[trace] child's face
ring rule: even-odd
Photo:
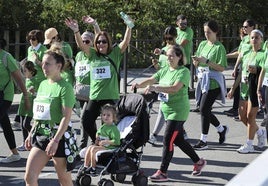
[[[31,78],[32,76],[31,72],[26,68],[23,68],[23,73],[26,78]]]
[[[104,110],[101,115],[102,121],[107,124],[113,124],[114,116],[113,118],[113,113],[109,110]]]

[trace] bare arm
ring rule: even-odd
[[[123,53],[126,49],[128,46],[130,42],[131,36],[131,31],[132,29],[127,26],[124,37],[124,39],[120,42],[119,47],[121,49],[121,53]]]
[[[264,68],[262,68],[262,69],[259,76],[257,88],[257,94],[258,98],[262,103],[262,98],[263,100],[262,96],[262,92],[261,91],[264,77],[266,72]]]
[[[136,83],[132,84],[131,90],[134,90],[134,88],[144,88],[149,85],[151,85],[157,82],[155,78],[151,77],[145,80],[140,83]]]
[[[24,79],[21,74],[20,70],[17,70],[11,73],[11,74],[13,78],[16,82],[23,94],[25,101],[25,109],[28,110],[29,110],[31,106],[29,101],[27,89],[26,90],[25,84],[23,79]]]
[[[99,26],[96,20],[91,17],[88,15],[82,17],[83,22],[89,24],[93,25],[95,35],[99,33],[101,31]]]
[[[237,58],[239,54],[239,52],[238,51],[234,51],[236,52],[229,53],[225,56],[228,58]]]
[[[204,57],[200,56],[202,57],[195,57],[195,59],[193,59],[199,63],[207,64],[209,67],[217,71],[223,72],[225,68],[225,67],[222,66],[213,62],[209,61],[207,62],[208,59]]]
[[[69,28],[73,30],[75,36],[75,40],[78,47],[84,52],[85,52],[88,56],[90,52],[89,50],[85,50],[87,49],[83,46],[85,46],[82,41],[81,35],[79,30],[79,26],[77,20],[71,18],[67,18],[66,20],[65,18],[65,23]]]
[[[54,137],[49,143],[46,149],[47,155],[49,156],[54,156],[57,150],[59,141],[63,136],[68,127],[71,117],[72,112],[72,108],[67,107],[63,107],[62,112],[63,112],[63,116],[60,123],[56,133]]]
[[[174,84],[170,86],[166,86],[154,85],[149,86],[149,91],[161,92],[166,93],[172,94],[177,92],[185,85],[181,82],[175,82]]]

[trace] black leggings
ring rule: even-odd
[[[25,141],[28,136],[29,132],[30,132],[32,127],[31,126],[32,117],[26,116],[20,116],[20,120],[21,122],[19,123],[22,123],[22,128],[23,138],[23,142]]]
[[[174,152],[174,148],[173,144],[174,144],[180,148],[183,152],[191,158],[194,163],[198,162],[200,159],[192,147],[188,142],[184,140],[183,133],[183,125],[185,121],[181,121],[167,120],[166,122],[166,126],[164,134],[163,143],[162,161],[161,163],[160,170],[164,173],[166,173]]]
[[[4,135],[10,149],[12,149],[16,148],[16,145],[14,133],[11,126],[9,117],[8,116],[8,111],[10,107],[12,102],[11,101],[3,100],[1,101],[0,102],[0,123],[2,127]]]
[[[96,138],[96,130],[97,132],[96,121],[97,117],[100,115],[101,107],[106,104],[115,104],[115,101],[113,100],[90,100],[88,103],[86,108],[83,113],[81,120],[81,122],[85,131],[86,131],[91,138],[92,142],[95,142]]]
[[[200,106],[201,119],[202,129],[202,134],[203,134],[207,135],[209,130],[210,123],[216,127],[220,125],[220,123],[218,119],[216,117],[211,111],[212,110],[212,106],[220,93],[220,88],[216,88],[218,89],[209,90],[207,93],[203,93],[201,97]]]

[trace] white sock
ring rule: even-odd
[[[220,125],[216,127],[217,131],[221,133],[222,131],[223,133],[224,129],[222,125],[220,123]]]
[[[258,136],[262,136],[263,135],[263,131],[260,127],[256,132]]]
[[[253,144],[253,140],[248,139],[246,143],[250,146],[254,145]]]
[[[200,140],[204,142],[207,142],[207,136],[209,136],[205,134],[201,134],[201,136]]]

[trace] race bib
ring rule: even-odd
[[[36,120],[51,120],[50,109],[50,103],[46,103],[41,101],[37,99],[34,100],[33,109],[33,118]]]
[[[75,67],[75,76],[77,77],[84,76],[89,73],[90,69],[90,65],[89,64],[77,63]]]
[[[241,81],[243,83],[248,83],[248,73],[244,72],[242,72]]]
[[[111,73],[110,66],[103,66],[101,67],[93,67],[92,71],[93,77],[93,79],[106,79],[111,78]]]
[[[169,94],[167,93],[159,92],[158,96],[158,100],[165,102],[168,102],[169,98]]]
[[[198,75],[197,73],[198,78],[202,78],[204,73],[205,72],[209,72],[209,67],[198,67]]]

